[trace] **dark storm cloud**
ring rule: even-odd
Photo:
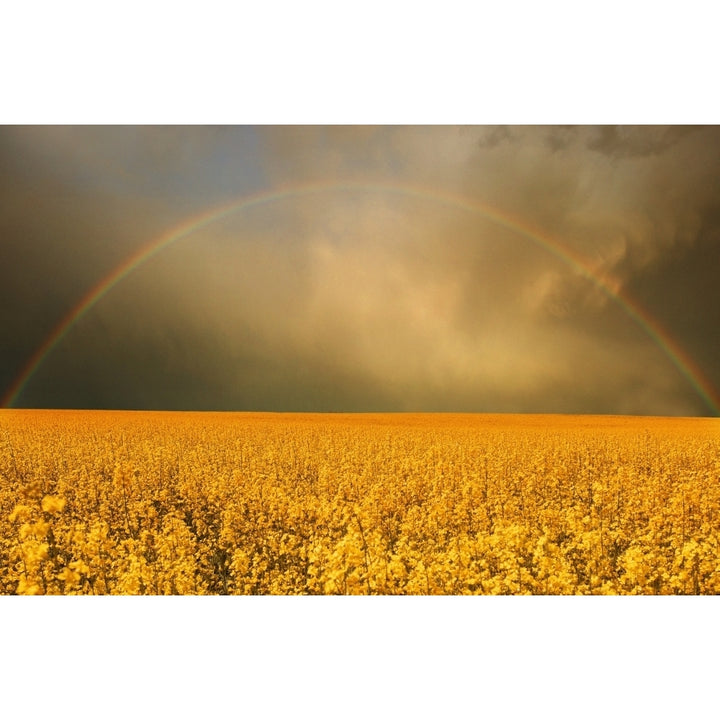
[[[0,238],[0,264],[3,268],[0,286],[0,320],[3,330],[3,359],[0,376],[5,387],[17,373],[27,358],[68,311],[95,283],[141,244],[142,240],[160,231],[168,223],[168,214],[162,206],[143,195],[142,188],[129,193],[130,185],[122,176],[111,162],[97,163],[97,155],[88,151],[95,130],[55,128],[11,128],[0,129]]]
[[[708,407],[649,334],[614,300],[570,263],[549,252],[543,241],[558,243],[581,256],[608,284],[631,296],[686,350],[714,384],[720,387],[717,296],[713,280],[720,248],[718,195],[720,140],[717,128],[516,127],[48,128],[5,128],[0,132],[3,281],[0,291],[3,339],[2,380],[6,387],[38,344],[89,288],[147,241],[186,219],[233,198],[274,187],[306,187],[308,183],[362,181],[367,190],[331,189],[247,209],[172,245],[118,284],[67,335],[26,386],[21,405],[299,410],[422,410],[608,412],[666,414],[706,413]],[[536,230],[537,243],[472,211],[433,199],[433,192],[476,200]],[[373,184],[395,184],[395,194],[372,189]],[[401,188],[426,188],[422,197]]]
[[[720,207],[713,212],[708,212],[703,218],[694,241],[691,245],[684,243],[678,246],[658,260],[647,272],[634,276],[628,284],[628,291],[644,305],[652,308],[655,316],[663,327],[671,328],[675,339],[713,382],[717,388],[720,384],[720,291],[717,287],[720,270]]]
[[[510,129],[506,126],[494,126],[486,129],[480,133],[480,137],[478,141],[478,147],[485,149],[486,148],[492,148],[500,144],[500,143],[510,141],[512,137]]]
[[[549,149],[554,152],[563,150],[568,147],[573,140],[577,136],[578,128],[575,126],[555,126],[547,129],[545,137],[545,141]]]
[[[237,128],[3,127],[0,131],[0,259],[4,277],[0,289],[0,319],[4,333],[0,384],[6,388],[34,350],[78,301],[98,282],[145,243],[192,214],[254,188],[260,171],[254,159],[255,142],[253,133],[240,134]]]
[[[599,126],[590,136],[587,143],[588,148],[615,158],[645,157],[660,154],[664,152],[687,135],[697,129],[691,126],[651,127],[635,127]]]

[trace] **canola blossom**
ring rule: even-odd
[[[0,594],[715,594],[720,592],[720,421],[715,419],[505,415],[193,413],[0,410]]]

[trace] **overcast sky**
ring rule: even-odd
[[[38,349],[96,285],[140,250],[199,215],[257,193],[291,190],[279,199],[239,210],[171,243],[116,284],[78,320],[44,358],[14,401],[16,407],[141,408],[300,411],[423,411],[548,412],[689,415],[713,415],[720,381],[720,130],[716,127],[185,127],[22,127],[0,126],[0,393],[7,396]],[[517,224],[534,228],[536,241],[469,207],[476,202]],[[621,295],[618,303],[567,257],[577,258]],[[651,330],[625,307],[628,302],[650,322]],[[323,185],[311,193],[291,193],[314,183]]]

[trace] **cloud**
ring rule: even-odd
[[[477,142],[478,146],[479,147],[484,149],[493,148],[503,142],[507,142],[511,140],[512,136],[510,129],[506,126],[491,126],[484,129],[480,129],[480,136]]]
[[[663,153],[691,133],[698,129],[692,126],[641,126],[627,127],[606,125],[591,129],[586,146],[591,150],[607,155],[613,158],[642,158]]]
[[[247,188],[292,187],[319,180],[430,188],[486,204],[536,230],[537,242],[467,209],[400,192],[334,190],[282,200],[236,214],[170,246],[116,286],[73,329],[28,385],[23,400],[36,405],[297,410],[421,410],[700,413],[708,409],[651,336],[604,290],[546,245],[556,242],[645,307],[719,385],[720,347],[711,338],[716,321],[713,260],[718,254],[720,215],[716,197],[720,140],[716,128],[606,131],[602,128],[293,127],[244,129],[49,130],[0,133],[0,147],[17,176],[15,185],[0,173],[7,191],[0,216],[8,238],[0,297],[15,339],[2,371],[7,380],[60,318],[100,279],[149,238]]]

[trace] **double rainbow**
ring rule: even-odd
[[[31,356],[4,396],[1,406],[6,408],[14,405],[37,370],[78,321],[116,285],[140,266],[175,242],[190,235],[215,222],[241,211],[291,198],[295,199],[332,191],[348,191],[382,193],[429,201],[477,214],[532,241],[583,275],[623,309],[626,314],[649,336],[696,391],[713,415],[720,416],[720,399],[713,387],[693,361],[654,319],[621,289],[617,289],[582,257],[569,248],[532,227],[477,201],[413,185],[376,183],[334,183],[309,184],[252,194],[192,217],[161,236],[149,242],[96,284],[62,320]]]

